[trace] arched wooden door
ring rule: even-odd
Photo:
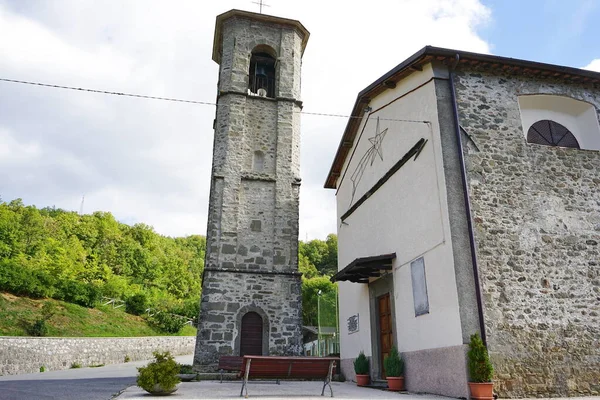
[[[255,312],[247,312],[242,318],[240,352],[240,356],[249,355],[262,355],[262,344],[263,322],[261,316]]]

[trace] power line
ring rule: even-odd
[[[52,84],[3,78],[0,78],[0,81],[44,87],[61,89],[95,93],[100,94],[147,99],[184,103],[225,107],[225,105],[210,102],[164,97],[154,96],[131,93],[110,91],[78,87]],[[300,111],[301,114],[318,116],[342,118],[350,119],[363,118],[360,116],[355,116],[339,114]],[[380,118],[380,120],[385,121],[421,123],[429,123],[428,121],[404,119],[386,118]]]

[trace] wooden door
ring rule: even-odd
[[[247,312],[242,318],[240,352],[240,356],[249,355],[262,355],[262,344],[263,322],[261,316],[254,312]]]
[[[390,294],[388,293],[378,298],[379,326],[380,329],[379,334],[380,350],[381,378],[386,378],[383,360],[390,354],[393,343],[392,320],[390,301]]]

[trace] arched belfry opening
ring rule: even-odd
[[[249,73],[249,89],[251,93],[263,97],[275,98],[275,74],[276,58],[273,49],[265,45],[259,45],[252,51],[251,55]]]
[[[242,317],[241,326],[240,351],[240,356],[249,355],[263,355],[263,345],[262,341],[263,331],[263,321],[261,316],[255,312],[248,312]]]

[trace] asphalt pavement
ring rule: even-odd
[[[129,363],[109,365],[103,367],[72,369],[29,374],[0,376],[0,400],[110,400],[122,392],[128,387],[136,384],[137,367],[146,365],[149,361],[139,361]],[[186,364],[192,364],[193,355],[175,357],[178,362]]]

